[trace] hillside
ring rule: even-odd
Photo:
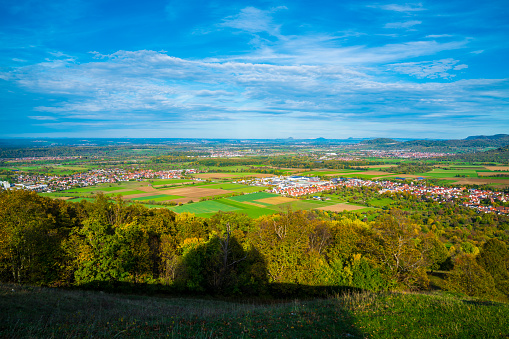
[[[490,136],[471,136],[464,139],[436,140],[409,140],[400,142],[396,140],[388,138],[379,138],[367,140],[359,142],[358,146],[363,146],[368,145],[375,148],[386,149],[409,149],[417,151],[446,151],[455,150],[457,151],[498,147],[509,146],[509,135],[503,134],[498,135]]]
[[[478,162],[501,163],[509,163],[509,146],[504,146],[506,147],[501,147],[493,150],[489,150],[484,152],[477,152],[465,153],[451,157],[452,160],[457,160],[469,162]]]
[[[361,338],[431,338],[435,337],[490,338],[508,337],[509,304],[482,302],[444,294],[352,293],[325,299],[283,301],[279,300],[251,301],[242,300],[228,301],[214,299],[174,298],[159,296],[125,295],[86,291],[75,291],[14,285],[0,285],[0,337],[19,338],[76,337],[122,338],[127,337],[190,337],[201,338],[238,337],[264,338],[271,337],[292,338],[315,337],[327,338],[338,337]]]
[[[509,137],[509,135],[507,134],[495,134],[497,135],[487,136],[482,135],[476,136],[470,136],[465,139],[466,140],[491,140],[508,139]]]

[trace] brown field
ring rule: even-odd
[[[153,187],[151,186],[141,186],[143,187],[138,187],[135,189],[149,193],[153,193],[160,192]]]
[[[296,200],[292,198],[282,197],[272,197],[270,198],[266,198],[257,200],[255,200],[260,202],[269,204],[274,205],[290,202],[294,201]]]
[[[509,171],[509,166],[485,166],[486,169],[493,171]]]
[[[505,179],[490,179],[470,178],[442,178],[440,179],[449,180],[453,180],[455,184],[475,184],[479,185],[488,184],[503,184],[507,186],[509,186],[509,180]]]
[[[319,210],[323,210],[335,212],[341,212],[345,210],[350,211],[362,209],[367,208],[363,206],[359,206],[351,205],[343,203],[339,203],[334,205],[317,208]]]
[[[184,187],[186,188],[181,188],[162,190],[157,190],[158,194],[176,195],[183,196],[187,198],[198,198],[211,196],[222,195],[234,192],[232,191],[220,189],[215,189],[195,187]]]
[[[77,197],[58,197],[55,199],[62,200],[67,200],[74,199]]]

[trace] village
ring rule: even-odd
[[[392,181],[386,180],[369,180],[354,178],[333,178],[329,180],[322,180],[317,177],[293,176],[276,176],[272,177],[243,179],[235,182],[251,186],[265,186],[273,193],[289,197],[313,196],[320,199],[318,193],[334,190],[343,187],[378,187],[378,194],[405,192],[418,196],[425,196],[438,202],[445,202],[454,201],[464,206],[487,213],[509,214],[509,207],[505,207],[503,203],[507,202],[508,198],[501,192],[461,187],[451,187],[431,186],[421,183],[422,177],[409,182],[403,178],[396,178]],[[0,182],[0,187],[7,189],[25,189],[40,192],[55,192],[67,190],[78,187],[91,187],[99,184],[124,182],[128,181],[150,179],[181,179],[186,177],[192,180],[203,181],[189,176],[200,172],[195,169],[184,169],[159,171],[149,170],[127,170],[116,168],[96,169],[65,176],[52,175],[54,176],[41,175],[19,174],[16,178],[16,184],[11,184],[4,181]]]
[[[315,177],[292,176],[280,177],[260,178],[249,180],[243,180],[244,183],[256,186],[266,186],[271,187],[271,192],[285,196],[296,197],[313,195],[321,192],[328,191],[342,187],[380,187],[379,194],[389,193],[406,192],[418,196],[426,196],[438,202],[459,201],[461,205],[487,213],[509,214],[509,208],[502,206],[495,206],[496,204],[508,202],[508,198],[501,192],[476,189],[472,189],[452,187],[430,186],[418,183],[410,182],[367,180],[352,178],[334,178],[330,180],[321,180]]]
[[[149,179],[180,179],[187,175],[198,173],[196,169],[185,169],[158,171],[148,170],[133,170],[129,171],[117,168],[109,169],[96,169],[81,173],[77,173],[67,176],[60,176],[56,175],[52,176],[40,175],[21,174],[16,177],[16,183],[12,185],[6,182],[2,182],[4,188],[25,189],[41,192],[53,192],[66,190],[77,187],[85,187],[94,186],[99,184],[123,182],[134,180]]]

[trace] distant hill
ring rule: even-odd
[[[498,134],[491,136],[470,136],[465,139],[437,140],[410,140],[402,142],[399,142],[393,139],[387,138],[378,138],[360,142],[360,145],[368,145],[376,147],[380,147],[386,149],[403,149],[424,150],[432,148],[436,150],[444,150],[462,148],[487,148],[494,147],[498,148],[502,147],[509,146],[509,135],[505,134]]]
[[[474,139],[483,140],[492,140],[505,139],[509,139],[509,135],[507,134],[495,134],[497,135],[487,136],[482,135],[478,136],[470,136],[465,139],[466,140],[476,140]]]
[[[397,144],[399,144],[399,142],[393,139],[389,138],[377,138],[368,140],[362,142],[362,144],[377,145]]]
[[[504,163],[509,163],[509,146],[504,146],[506,147],[501,147],[496,149],[483,152],[476,152],[459,154],[451,157],[452,159],[457,160],[462,160],[470,162],[481,162]]]

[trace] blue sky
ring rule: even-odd
[[[464,138],[470,135],[509,133],[509,5],[508,0],[483,2],[463,0],[409,2],[343,1],[201,1],[197,0],[135,1],[102,1],[86,0],[45,1],[1,0],[0,5],[0,137],[89,137],[298,138],[398,137],[403,138]]]

